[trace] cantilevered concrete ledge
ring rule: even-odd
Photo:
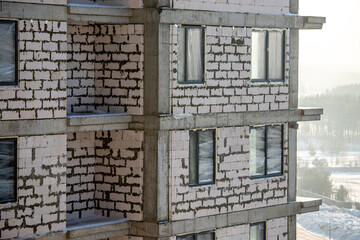
[[[130,128],[141,128],[145,127],[150,129],[155,128],[153,129],[159,128],[159,130],[178,130],[199,128],[220,127],[242,126],[247,125],[256,125],[277,123],[320,120],[320,117],[324,110],[320,108],[305,108],[303,109],[292,109],[272,111],[241,112],[224,113],[202,114],[193,115],[191,114],[167,115],[162,115],[158,117],[148,116],[133,116],[133,121],[130,125]]]
[[[231,12],[223,12],[205,11],[193,10],[171,9],[162,9],[159,15],[160,19],[160,23],[173,24],[207,25],[220,26],[251,27],[284,28],[311,29],[321,29],[326,20],[324,17],[314,17],[294,15],[284,15],[262,14]],[[155,9],[138,9],[133,11],[133,17],[130,22],[139,23],[143,23],[148,21],[148,16],[153,16]]]
[[[322,199],[318,199],[302,197],[297,197],[296,200],[298,202],[301,204],[301,210],[300,214],[317,211],[319,211],[319,208],[322,203]]]
[[[241,112],[225,113],[201,114],[194,115],[190,114],[150,116],[141,116],[131,115],[127,113],[89,114],[83,114],[69,115],[68,118],[52,119],[22,120],[18,120],[0,121],[0,137],[13,136],[20,136],[52,134],[62,134],[74,132],[101,131],[132,129],[152,129],[168,131],[171,130],[178,130],[215,127],[226,127],[252,125],[272,124],[288,122],[309,121],[319,120],[324,109],[318,108],[302,108],[300,109],[292,109],[272,111]]]
[[[73,21],[95,22],[100,23],[116,23],[118,24],[129,23],[129,19],[132,15],[132,10],[128,8],[114,7],[108,8],[110,7],[90,6],[92,7],[76,6],[68,6],[68,20]]]
[[[131,222],[130,234],[139,236],[158,237],[168,237],[179,234],[190,233],[208,230],[255,222],[263,221],[276,218],[291,216],[296,214],[300,214],[306,212],[310,212],[312,208],[315,212],[321,204],[321,200],[317,199],[301,199],[299,201],[273,206],[253,209],[230,213],[216,215],[191,219],[169,222],[150,223],[144,222]]]

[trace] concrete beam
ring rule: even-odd
[[[301,201],[267,207],[222,214],[177,221],[171,221],[155,223],[141,222],[131,222],[130,234],[138,236],[159,237],[168,237],[181,234],[188,233],[198,232],[211,229],[215,229],[261,221],[283,217],[291,217],[301,213],[310,206],[315,207],[322,203],[317,199],[299,199]]]
[[[118,24],[125,24],[129,23],[129,18],[127,17],[120,17],[108,16],[88,15],[69,14],[67,19],[68,21],[81,22],[92,22],[99,23]]]
[[[163,9],[159,15],[160,19],[160,23],[173,24],[196,25],[232,26],[239,27],[252,27],[273,28],[277,28],[322,29],[322,24],[326,22],[324,17],[310,17],[294,15],[282,15],[260,14],[247,13],[229,12],[198,11],[196,10],[168,9]],[[146,21],[144,14],[149,9],[137,9],[139,10],[134,10],[131,22],[138,23],[142,23]]]
[[[68,9],[68,13],[70,14],[89,15],[108,16],[127,17],[131,17],[132,15],[132,10],[128,8],[113,8],[93,7],[85,7],[73,6],[69,6]]]
[[[31,19],[50,20],[67,21],[67,6],[56,5],[34,4],[25,3],[17,2],[0,2],[0,18],[25,19]]]
[[[43,135],[52,134],[62,134],[66,133],[67,129],[67,122],[65,118],[61,119],[54,119],[32,120],[27,120],[5,121],[0,121],[0,137],[15,136]]]
[[[129,19],[132,15],[132,10],[127,8],[115,8],[93,7],[85,7],[73,6],[69,6],[68,9],[69,14],[68,15],[68,20],[73,21],[92,22],[103,23],[124,24],[129,23]]]
[[[186,115],[160,115],[159,117],[155,116],[133,116],[133,121],[130,125],[130,129],[143,128],[151,128],[149,129],[157,128],[160,124],[160,130],[176,130],[213,127],[229,127],[234,126],[257,125],[288,122],[309,121],[319,120],[323,110],[321,109],[286,109],[288,110],[267,111],[245,112],[218,113],[208,114],[202,114],[194,115],[190,114]],[[312,115],[307,112],[313,111]]]
[[[77,126],[92,125],[111,124],[128,123],[132,121],[132,116],[128,113],[111,113],[109,114],[85,114],[87,115],[79,114],[69,115],[68,118],[68,125],[71,126]]]

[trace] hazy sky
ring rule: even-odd
[[[300,68],[299,72],[300,80],[300,94],[310,94],[319,93],[338,85],[353,83],[360,83],[360,30],[359,21],[360,0],[300,0],[300,15],[305,16],[322,16],[326,17],[326,22],[322,30],[300,30]]]

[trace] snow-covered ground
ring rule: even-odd
[[[360,168],[360,151],[344,151],[337,155],[333,155],[328,152],[322,152],[320,151],[316,152],[314,156],[311,156],[308,150],[299,150],[298,149],[297,154],[298,163],[309,163],[311,167],[311,162],[316,158],[321,159],[325,159],[328,164],[329,167],[352,167],[356,166],[356,163]]]
[[[360,173],[358,172],[332,172],[331,176],[330,174],[330,178],[332,181],[334,190],[335,189],[339,189],[340,185],[342,185],[348,190],[350,201],[353,201],[360,202]]]
[[[352,209],[348,209],[338,208],[334,206],[329,206],[324,204],[320,207],[320,211],[311,213],[303,214],[297,216],[297,223],[307,230],[321,235],[329,239],[329,228],[331,228],[331,239],[336,240],[360,240],[360,210]]]

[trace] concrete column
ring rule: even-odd
[[[299,46],[299,29],[290,29],[290,69],[289,104],[289,108],[298,108],[298,68]],[[296,122],[290,122],[289,125],[289,159],[288,186],[288,202],[296,201],[296,193],[297,165],[297,126],[298,126]],[[288,224],[289,240],[296,240],[296,215],[289,217],[288,218]],[[294,11],[298,12],[298,0],[291,1],[290,8],[294,8]]]
[[[288,240],[296,240],[296,215],[288,217]]]
[[[170,50],[170,28],[169,24],[159,24],[159,18],[160,14],[156,9],[150,8],[144,11],[146,20],[144,26],[144,39],[145,43],[144,52],[144,115],[157,117],[161,114],[166,114],[170,112]],[[144,207],[144,220],[148,222],[168,221],[168,171],[169,159],[168,155],[169,147],[169,131],[159,131],[160,127],[158,123],[150,122],[144,122]],[[149,1],[147,5],[151,3],[156,1]]]
[[[299,0],[290,0],[290,13],[294,14],[298,14],[299,8]]]

